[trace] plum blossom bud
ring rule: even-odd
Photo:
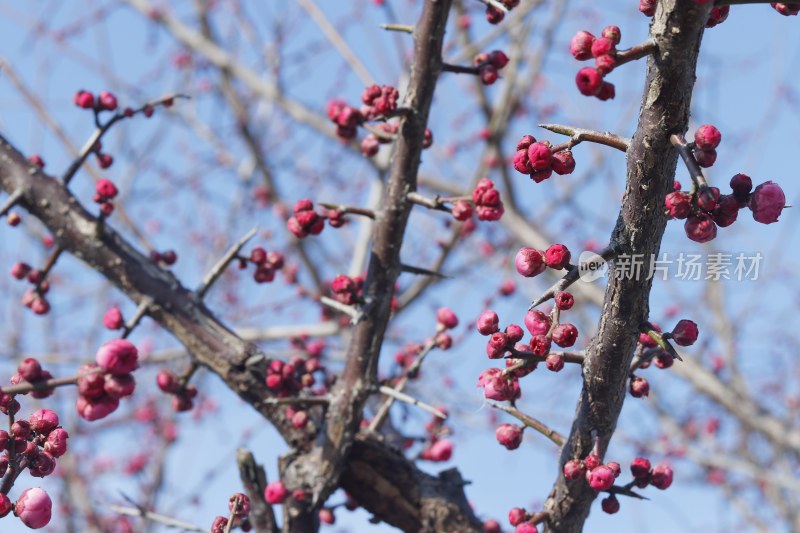
[[[645,397],[649,395],[649,385],[648,381],[644,378],[636,376],[631,379],[629,387],[630,392],[633,397],[638,398]]]
[[[329,525],[335,524],[335,516],[332,510],[328,508],[321,508],[318,514],[320,522],[324,524]]]
[[[473,213],[473,208],[472,204],[468,202],[463,200],[459,200],[452,205],[451,212],[452,215],[455,219],[463,222],[471,218]]]
[[[570,174],[574,171],[576,164],[572,151],[568,149],[554,153],[552,157],[551,164],[553,171],[560,175],[565,175]]]
[[[610,489],[614,482],[614,474],[612,470],[605,465],[601,465],[591,470],[591,471],[587,476],[590,486],[596,491],[602,491]]]
[[[39,529],[45,526],[50,522],[52,509],[52,503],[48,494],[42,488],[36,487],[25,490],[20,496],[14,506],[14,512],[26,526],[32,529]]]
[[[57,428],[51,431],[50,431],[45,442],[44,447],[45,451],[57,458],[65,454],[67,450],[67,440],[69,436],[66,430],[62,428]]]
[[[503,446],[509,450],[513,450],[518,448],[522,440],[523,432],[523,427],[511,424],[503,424],[497,428],[495,435],[498,442]]]
[[[515,266],[519,274],[525,277],[533,277],[539,275],[546,269],[545,256],[541,251],[528,247],[522,247],[517,253],[515,257]]]
[[[452,457],[453,445],[451,441],[447,439],[441,439],[432,444],[428,451],[427,459],[436,462],[442,462],[447,461]]]
[[[601,503],[602,510],[608,514],[614,514],[618,512],[620,508],[620,504],[618,500],[615,495],[611,494],[608,498],[604,498]]]
[[[734,196],[740,197],[747,196],[751,192],[752,188],[752,180],[749,176],[740,173],[733,176],[730,181],[730,187],[732,188]]]
[[[581,30],[576,33],[571,40],[570,45],[570,52],[576,60],[582,61],[590,59],[592,56],[592,44],[596,38],[591,33]]]
[[[560,372],[564,367],[565,362],[563,357],[554,353],[550,353],[545,360],[545,364],[548,370],[555,372]]]
[[[565,245],[561,244],[554,244],[549,247],[545,253],[545,261],[548,267],[558,270],[564,269],[568,267],[571,257],[571,253]]]
[[[248,496],[242,493],[235,493],[229,500],[229,510],[242,519],[250,514],[250,500]]]
[[[713,220],[710,216],[702,213],[697,215],[690,215],[686,220],[684,227],[686,233],[690,240],[700,243],[709,242],[715,238],[717,234],[717,227]]]
[[[576,84],[582,95],[591,96],[598,94],[601,88],[603,81],[602,75],[594,68],[590,67],[586,67],[579,71],[576,76]]]
[[[437,310],[437,322],[442,325],[445,329],[452,329],[458,326],[458,318],[454,312],[448,307],[444,307]]]
[[[124,374],[122,375],[106,375],[104,381],[104,390],[106,394],[113,398],[119,399],[133,394],[136,385],[134,377],[130,374]]]
[[[528,517],[528,513],[522,508],[517,507],[509,510],[508,518],[510,525],[515,526],[522,524]]]
[[[576,480],[581,478],[585,476],[585,468],[581,462],[576,460],[570,460],[565,463],[564,468],[564,474],[566,478],[572,480]]]
[[[524,325],[532,335],[545,335],[551,326],[551,318],[541,311],[537,310],[529,310],[524,319]]]
[[[211,529],[211,533],[224,533],[226,528],[228,524],[228,518],[221,516],[216,516],[212,524]]]
[[[530,164],[530,160],[526,149],[516,151],[513,160],[513,165],[514,169],[523,174],[530,174],[534,171]]]
[[[613,40],[606,37],[601,37],[594,40],[592,44],[591,51],[593,57],[597,58],[601,56],[608,55],[613,55],[616,51],[615,44]]]
[[[715,126],[708,124],[704,124],[697,129],[694,136],[696,145],[699,150],[714,150],[721,143],[721,134]]]
[[[483,522],[483,533],[502,533],[502,530],[498,521],[494,519],[488,519]]]
[[[282,504],[288,496],[288,492],[282,481],[275,481],[268,484],[265,490],[264,497],[267,502],[273,505],[278,504]]]
[[[535,142],[528,147],[527,151],[530,167],[536,172],[549,170],[551,164],[552,156],[549,145],[542,142]]]
[[[116,330],[121,329],[124,325],[124,320],[121,311],[116,306],[109,309],[105,314],[103,318],[103,325],[108,329],[112,330]]]
[[[665,490],[672,484],[673,478],[673,471],[667,464],[660,464],[653,469],[650,481],[652,485],[661,490]]]
[[[114,183],[107,179],[102,178],[97,181],[96,186],[96,193],[100,200],[108,200],[112,199],[117,196],[118,190]]]
[[[48,409],[40,409],[35,412],[29,417],[29,421],[31,429],[41,435],[47,435],[59,425],[59,419],[56,413]]]
[[[537,335],[533,335],[530,342],[530,348],[533,353],[538,356],[544,356],[548,355],[551,347],[551,340],[542,334]]]
[[[84,396],[79,395],[76,401],[76,409],[81,417],[88,421],[93,421],[101,419],[107,416],[116,410],[119,405],[119,400],[106,395],[100,397],[95,399],[90,399]]]
[[[42,375],[42,368],[39,362],[34,358],[26,358],[18,365],[17,372],[25,381],[34,382],[39,380]]]
[[[671,332],[673,340],[680,346],[691,346],[697,340],[698,334],[698,328],[696,323],[690,320],[684,319],[679,321]]]
[[[0,518],[7,516],[10,513],[13,506],[10,500],[6,494],[0,493]],[[7,463],[7,458],[6,461]]]
[[[554,299],[555,304],[558,309],[562,311],[568,310],[572,308],[574,304],[574,298],[571,293],[564,291],[557,293]]]
[[[107,372],[118,375],[123,374],[127,374],[138,368],[138,350],[131,342],[124,339],[116,339],[106,343],[101,346],[96,355],[97,364]]]
[[[677,191],[668,194],[665,199],[665,206],[670,216],[676,219],[684,219],[688,217],[691,212],[691,195],[686,192]]]
[[[528,522],[524,522],[524,523],[517,525],[515,529],[515,533],[538,533],[538,529],[535,525]]]
[[[480,334],[486,336],[491,334],[499,330],[499,318],[495,312],[490,310],[488,310],[481,313],[476,322],[476,327]]]
[[[641,478],[649,476],[651,465],[650,461],[644,458],[638,457],[632,461],[631,466],[631,472],[634,478]]]
[[[777,222],[780,215],[785,206],[786,201],[784,192],[779,185],[768,181],[756,187],[751,196],[748,205],[753,214],[753,218],[760,223],[767,224]]]

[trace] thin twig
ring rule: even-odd
[[[442,72],[450,72],[460,74],[467,74],[478,75],[480,72],[479,68],[474,66],[467,66],[455,65],[447,63],[443,63],[442,68]]]
[[[497,0],[477,0],[482,3],[492,7],[504,13],[508,13],[509,11],[507,7],[502,3]]]
[[[407,394],[401,392],[393,388],[384,385],[379,387],[379,391],[380,393],[395,399],[418,407],[431,413],[438,418],[445,420],[447,419],[447,415],[436,408],[417,399]]]
[[[568,142],[553,148],[554,151],[570,148],[584,141],[592,142],[618,149],[623,152],[627,152],[630,143],[630,139],[608,132],[603,132],[564,125],[550,124],[540,124],[539,127],[560,134],[572,137]]]
[[[357,320],[360,316],[359,311],[355,307],[341,303],[341,302],[325,296],[321,296],[319,299],[320,303],[350,316],[353,320]]]
[[[504,405],[491,401],[486,401],[490,406],[505,412],[516,418],[528,427],[530,427],[543,435],[561,448],[567,439],[561,434],[538,420],[523,413],[516,408]]]
[[[258,227],[254,227],[249,231],[232,246],[214,266],[203,279],[200,285],[195,292],[198,299],[202,300],[207,292],[223,273],[228,266],[238,255],[241,250],[249,240],[257,234]]]
[[[404,272],[419,275],[433,276],[434,277],[444,279],[449,278],[449,276],[436,271],[404,264],[401,264],[401,271]]]
[[[23,196],[23,189],[15,189],[9,196],[4,203],[0,207],[0,217],[5,216],[7,212],[15,206]]]
[[[649,39],[627,50],[619,51],[615,54],[616,63],[616,67],[631,61],[637,60],[653,54],[657,51],[657,46],[655,40]]]
[[[544,302],[555,297],[556,294],[565,290],[576,281],[580,278],[581,270],[588,270],[589,266],[598,264],[598,261],[589,261],[578,265],[571,265],[567,274],[552,286],[539,297],[531,303],[529,309],[533,309]],[[617,254],[613,247],[606,247],[597,255],[606,262],[610,261]]]
[[[692,151],[683,135],[679,133],[670,135],[670,142],[675,147],[686,166],[695,187],[701,194],[707,193],[709,187],[701,168],[697,162]]]
[[[105,504],[106,507],[119,514],[136,517],[140,517],[151,521],[160,523],[170,527],[194,532],[207,533],[207,529],[166,516],[134,507],[127,507],[114,504]]]
[[[351,214],[363,216],[374,220],[376,216],[374,210],[370,209],[353,206],[349,206],[337,204],[321,202],[318,204],[327,209],[339,211],[345,214]]]
[[[415,204],[430,208],[431,209],[447,212],[451,211],[447,207],[443,205],[444,199],[437,197],[433,198],[429,198],[417,192],[413,191],[406,194],[407,200]]]
[[[125,325],[122,336],[123,339],[127,338],[132,332],[147,312],[149,307],[153,304],[154,300],[151,296],[144,296],[142,299],[134,314]]]
[[[413,34],[415,28],[411,25],[395,24],[381,24],[380,27],[381,28],[388,31],[393,31],[402,32],[406,33]]]

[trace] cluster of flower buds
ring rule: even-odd
[[[386,85],[379,86],[374,84],[365,88],[361,95],[361,99],[364,104],[360,110],[360,114],[367,120],[373,120],[379,117],[390,117],[397,109],[397,103],[399,94],[396,88]]]
[[[32,477],[44,478],[54,472],[56,465],[56,459],[66,454],[68,434],[59,424],[59,419],[55,412],[48,409],[40,409],[32,414],[28,420],[17,420],[12,424],[9,433],[0,429],[0,451],[5,450],[0,457],[0,478],[5,474],[9,465],[9,455],[13,447],[15,457],[25,457],[21,468],[27,468]],[[4,507],[5,502],[0,499],[0,508]],[[0,517],[5,516],[0,511]]]
[[[443,462],[447,461],[452,457],[453,447],[452,441],[446,437],[451,434],[451,429],[446,425],[444,420],[434,416],[426,423],[425,428],[427,435],[426,443],[424,447],[420,452],[419,459],[434,462]],[[446,414],[447,414],[447,409],[440,407],[437,409]]]
[[[149,254],[150,260],[160,265],[167,266],[171,266],[176,263],[178,258],[177,253],[173,250],[167,250],[163,252],[159,252],[153,249]]]
[[[267,252],[263,247],[255,247],[251,252],[249,258],[239,257],[239,269],[246,269],[248,262],[252,262],[256,267],[253,275],[254,279],[257,283],[265,283],[273,281],[275,276],[275,272],[283,268],[284,264],[284,258],[282,254],[278,252]]]
[[[46,382],[54,377],[48,370],[44,370],[36,358],[26,358],[17,366],[17,373],[11,377],[11,381],[12,385],[18,385],[26,383],[35,384]],[[10,395],[0,393],[0,412],[7,414],[13,414],[19,411],[20,406],[19,402]],[[43,399],[53,395],[54,388],[38,388],[30,392],[32,397],[38,399]]]
[[[297,238],[302,239],[310,235],[317,235],[321,233],[324,228],[325,216],[319,214],[315,211],[313,202],[309,199],[301,199],[295,203],[293,210],[293,215],[287,220],[287,227]]]
[[[712,240],[717,236],[717,227],[728,227],[737,220],[739,210],[748,207],[756,221],[766,224],[777,222],[786,204],[785,194],[780,186],[771,181],[764,182],[754,189],[751,178],[744,174],[737,174],[730,180],[731,194],[723,195],[717,187],[710,187],[704,191],[698,190],[691,192],[680,191],[680,183],[675,182],[675,190],[665,197],[665,207],[669,216],[676,219],[685,219],[684,230],[691,240],[702,243]],[[694,153],[695,159],[700,166],[711,166],[716,159],[716,148],[722,139],[718,129],[711,125],[703,125],[695,132]]]
[[[252,530],[252,526],[249,521],[249,516],[251,508],[250,500],[248,496],[242,493],[236,493],[230,497],[228,505],[230,513],[234,519],[231,528],[239,527],[246,532]],[[221,516],[216,516],[211,527],[211,533],[223,533],[230,530],[228,527],[228,518]]]
[[[138,368],[138,351],[134,345],[125,339],[115,339],[102,345],[96,354],[96,363],[85,365],[79,370],[79,377],[77,382],[79,393],[76,403],[78,414],[87,421],[93,421],[101,419],[109,415],[119,407],[120,399],[132,395],[135,389],[135,381],[132,372]]]
[[[48,280],[44,278],[44,273],[40,270],[34,269],[29,265],[23,262],[17,262],[12,266],[11,275],[18,280],[26,280],[34,286],[34,288],[27,290],[22,297],[22,303],[36,314],[41,315],[47,314],[50,310],[50,304],[44,295],[49,291],[50,285]]]
[[[313,374],[322,369],[319,360],[314,358],[310,359],[305,359],[301,357],[292,357],[287,363],[277,359],[271,360],[268,366],[266,376],[266,386],[279,397],[286,397],[296,393],[305,388],[310,388],[314,386],[316,380]]]
[[[575,161],[571,150],[565,149],[553,153],[553,146],[547,141],[537,141],[532,135],[524,135],[517,145],[513,163],[514,169],[523,174],[528,174],[532,180],[538,183],[547,179],[555,172],[560,175],[571,174],[575,168]]]
[[[475,212],[479,220],[486,221],[496,221],[500,219],[504,213],[504,206],[498,190],[494,188],[494,183],[486,178],[482,178],[478,183],[472,193],[472,198],[475,208]]]
[[[638,341],[639,345],[638,352],[640,353],[646,350],[650,350],[649,355],[638,363],[638,368],[645,369],[653,363],[657,368],[662,369],[670,368],[674,362],[674,356],[666,350],[659,347],[659,342],[648,333],[640,333]],[[684,347],[693,345],[697,340],[699,333],[697,324],[691,320],[681,319],[670,332],[662,333],[658,325],[652,324],[654,329],[652,333],[656,336],[660,336],[663,342],[672,340],[678,345]],[[648,397],[650,389],[649,382],[643,377],[632,375],[629,384],[629,391],[634,398]]]
[[[176,412],[183,412],[191,410],[194,406],[194,400],[198,394],[197,388],[193,384],[183,385],[178,377],[171,371],[164,369],[157,374],[156,379],[157,385],[162,392],[173,395],[172,405]]]
[[[101,212],[105,217],[109,216],[113,213],[114,207],[112,200],[118,195],[118,190],[114,183],[107,179],[101,177],[96,184],[96,191],[93,200],[100,205]]]
[[[486,19],[489,23],[494,25],[498,24],[504,20],[506,12],[487,1],[487,5],[485,13]],[[501,4],[509,11],[519,6],[520,0],[498,0],[498,3]]]
[[[575,34],[570,43],[570,51],[575,59],[582,61],[594,58],[595,66],[582,68],[576,75],[576,84],[581,94],[588,96],[594,96],[603,101],[615,98],[615,89],[614,85],[604,80],[604,76],[610,73],[617,65],[617,53],[616,46],[620,43],[621,33],[618,26],[607,26],[602,32],[599,38],[587,31],[582,30]]]
[[[364,138],[361,143],[361,150],[363,155],[367,157],[371,157],[377,154],[381,144],[392,143],[398,131],[398,122],[382,122],[375,125],[373,128],[379,131],[381,135],[371,133]],[[433,140],[430,130],[426,128],[423,141],[423,147],[427,148],[431,145]]]
[[[439,349],[446,350],[452,346],[453,340],[447,330],[456,328],[459,322],[455,313],[449,307],[444,307],[437,310],[437,321],[436,334],[434,338],[434,342]]]
[[[73,101],[76,106],[85,109],[91,109],[96,112],[105,111],[115,111],[118,106],[116,95],[108,91],[103,91],[96,96],[92,93],[84,90],[78,90],[73,97]]]
[[[561,244],[554,244],[545,251],[538,250],[528,247],[524,247],[519,250],[515,257],[515,266],[519,274],[525,277],[534,277],[544,272],[547,267],[557,270],[563,270],[570,267],[571,253],[565,245]]]
[[[331,290],[335,299],[339,302],[346,305],[353,305],[359,301],[363,287],[363,278],[359,276],[354,278],[344,275],[338,275],[331,283]]]
[[[481,81],[484,85],[491,85],[496,82],[499,76],[499,72],[508,64],[509,60],[506,54],[498,49],[489,53],[481,53],[475,56],[473,60],[474,66],[478,68],[478,74]]]

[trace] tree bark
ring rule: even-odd
[[[641,323],[648,319],[651,279],[645,279],[648,260],[658,254],[667,219],[664,210],[664,198],[672,189],[678,155],[669,140],[669,134],[686,131],[700,43],[711,4],[698,5],[692,0],[660,0],[650,30],[650,36],[657,45],[657,51],[648,59],[646,80],[637,129],[627,153],[627,180],[624,200],[610,241],[618,254],[643,258],[645,266],[640,277],[616,278],[612,265],[597,335],[588,349],[583,369],[583,385],[568,441],[562,449],[557,477],[545,506],[548,516],[546,530],[560,533],[581,532],[597,493],[582,479],[571,481],[563,476],[563,466],[569,460],[583,458],[592,452],[594,434],[598,437],[600,454],[604,454],[615,429],[625,396],[628,373]]]

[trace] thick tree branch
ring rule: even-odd
[[[698,5],[692,0],[666,0],[659,3],[649,36],[657,43],[658,51],[648,59],[646,83],[637,129],[629,147],[626,193],[610,244],[622,253],[651,255],[658,253],[666,222],[663,207],[664,196],[671,190],[677,162],[677,153],[668,140],[671,133],[686,131],[687,127],[698,51],[710,5]],[[584,383],[569,438],[562,450],[559,473],[545,507],[549,514],[548,531],[580,532],[597,493],[583,480],[569,481],[561,473],[564,463],[573,458],[582,458],[592,451],[592,432],[598,434],[601,452],[605,452],[616,425],[625,396],[626,380],[640,324],[648,318],[651,280],[612,278],[608,285],[597,335],[589,347],[584,365]]]

